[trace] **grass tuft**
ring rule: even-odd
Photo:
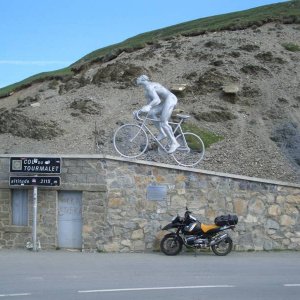
[[[300,51],[300,46],[298,44],[292,43],[285,43],[281,45],[287,50],[292,52],[296,52]]]
[[[209,148],[209,146],[224,139],[223,137],[214,133],[210,131],[206,130],[200,128],[194,124],[188,123],[183,123],[182,126],[183,132],[190,132],[195,134],[199,136],[202,140],[205,146],[205,148]]]

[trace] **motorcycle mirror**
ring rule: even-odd
[[[191,210],[190,212],[187,206],[186,207],[186,213],[191,213]]]

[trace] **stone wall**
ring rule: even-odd
[[[62,156],[61,187],[39,190],[38,205],[38,235],[42,248],[55,248],[57,244],[57,190],[75,190],[82,191],[82,208],[83,226],[82,230],[83,250],[95,250],[109,252],[149,251],[158,249],[158,243],[163,233],[160,228],[169,222],[175,214],[184,214],[186,205],[201,222],[211,223],[217,215],[232,213],[237,214],[240,219],[235,232],[231,233],[237,250],[263,250],[286,249],[300,250],[300,227],[299,223],[300,197],[300,185],[205,171],[139,161],[129,161],[124,159],[98,155],[93,156]],[[11,197],[8,183],[9,155],[0,158],[0,247],[17,247],[24,246],[25,241],[31,239],[31,226],[25,227],[11,226]],[[166,197],[159,200],[148,200],[147,189],[151,186],[167,187]]]

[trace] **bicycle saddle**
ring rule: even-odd
[[[177,114],[176,116],[182,119],[188,119],[190,116],[189,115]]]

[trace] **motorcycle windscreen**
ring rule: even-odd
[[[164,230],[168,230],[173,228],[177,228],[178,226],[178,224],[168,223],[170,224],[168,224],[161,229]]]

